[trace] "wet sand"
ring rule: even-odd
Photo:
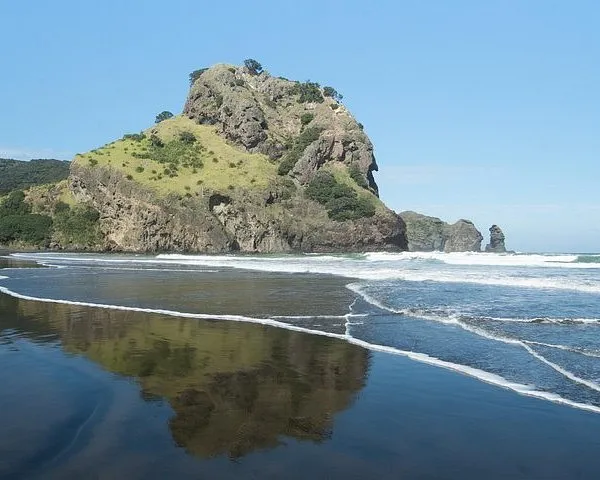
[[[521,396],[455,373],[381,353],[373,353],[340,340],[248,323],[187,319],[151,314],[28,301],[0,294],[0,383],[3,387],[0,397],[0,478],[51,478],[82,477],[94,471],[98,478],[198,478],[464,478],[597,478],[600,468],[598,456],[600,416]]]

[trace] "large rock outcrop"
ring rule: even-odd
[[[184,107],[183,114],[199,123],[215,125],[220,135],[248,151],[262,153],[274,159],[282,157],[305,127],[321,130],[319,136],[304,148],[290,172],[303,184],[310,182],[320,167],[328,162],[340,162],[348,166],[355,166],[368,182],[371,189],[377,194],[377,188],[372,173],[378,169],[373,153],[373,146],[363,129],[346,108],[333,97],[324,96],[314,84],[297,82],[272,76],[265,72],[258,75],[251,73],[247,68],[228,65],[216,65],[203,72],[193,84]]]
[[[449,224],[436,217],[428,216],[411,211],[407,211],[399,213],[406,225],[406,232],[408,251],[434,251],[453,252],[480,251],[483,238],[481,234],[471,221],[462,219],[453,224]]]
[[[141,134],[130,135],[96,150],[76,156],[71,168],[70,189],[76,200],[92,206],[100,215],[100,229],[105,240],[103,248],[113,251],[254,252],[403,250],[407,248],[403,220],[380,201],[372,172],[377,170],[372,145],[362,128],[332,93],[314,84],[295,82],[271,76],[265,72],[258,75],[244,67],[217,65],[203,71],[193,83],[182,115],[161,122]],[[327,181],[318,187],[330,189],[307,195],[307,188],[319,173]]]
[[[486,245],[485,251],[493,253],[506,253],[505,240],[505,236],[503,232],[500,227],[496,225],[492,225],[489,230],[490,234],[490,241],[488,245]]]

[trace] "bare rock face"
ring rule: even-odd
[[[244,68],[227,65],[216,65],[203,73],[193,84],[184,107],[183,114],[199,123],[217,125],[220,134],[230,141],[250,152],[266,154],[274,159],[280,158],[305,128],[314,128],[320,131],[318,138],[305,148],[293,167],[292,174],[303,185],[311,181],[319,167],[328,162],[340,162],[348,166],[355,165],[360,171],[374,193],[378,192],[372,173],[378,169],[373,153],[373,146],[360,125],[344,106],[331,97],[320,96],[319,101],[300,101],[298,90],[300,83],[272,76],[266,72],[256,75]],[[304,114],[313,117],[305,125],[301,120]]]
[[[500,227],[496,225],[492,225],[489,230],[490,234],[490,243],[486,247],[484,251],[494,253],[504,253],[507,251],[505,245],[505,236],[503,232]]]
[[[411,211],[405,211],[400,213],[401,218],[403,219],[406,225],[406,234],[409,251],[443,251],[446,240],[444,233],[444,229],[447,224],[438,218],[424,215]]]
[[[406,225],[406,234],[409,251],[436,251],[453,252],[480,251],[483,238],[481,234],[476,228],[473,223],[467,220],[460,220],[451,225],[438,218],[424,215],[410,211],[400,212],[400,216],[404,221]]]
[[[163,198],[130,180],[114,169],[82,166],[75,163],[71,167],[70,188],[77,200],[91,205],[100,212],[100,226],[104,239],[103,249],[109,251],[149,252],[166,251],[215,253],[226,252],[270,253],[300,251],[309,252],[400,250],[406,249],[403,221],[395,215],[384,212],[378,213],[373,217],[343,222],[333,222],[318,204],[298,198],[284,209],[280,207],[276,189],[266,195],[248,192],[233,195],[215,193],[205,197],[189,198],[173,195]]]
[[[471,221],[462,219],[453,224],[446,226],[444,230],[445,230],[446,241],[444,247],[444,252],[466,252],[470,251],[477,252],[481,251],[481,243],[484,238]]]

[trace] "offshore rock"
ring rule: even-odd
[[[409,251],[434,251],[453,252],[480,251],[483,238],[472,222],[468,220],[460,220],[451,225],[436,217],[428,216],[411,211],[406,211],[399,214],[406,224],[406,234]]]
[[[494,253],[504,253],[507,251],[505,245],[505,236],[503,232],[500,227],[496,225],[492,225],[489,230],[490,234],[490,243],[486,247],[484,251]]]
[[[481,251],[481,243],[484,238],[471,221],[462,219],[451,225],[447,225],[444,229],[444,233],[446,240],[444,246],[444,252],[477,252]]]

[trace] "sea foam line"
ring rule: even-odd
[[[144,308],[63,300],[59,299],[41,298],[20,294],[0,285],[0,292],[18,298],[30,301],[71,305],[122,311],[129,311],[206,320],[221,320],[256,323],[298,332],[338,339],[369,350],[405,357],[411,360],[463,374],[489,384],[511,390],[522,395],[552,402],[595,413],[600,413],[600,407],[570,400],[556,394],[535,389],[535,387],[510,381],[498,375],[486,372],[479,369],[442,360],[424,353],[403,350],[393,347],[369,343],[346,334],[339,334],[311,329],[292,325],[270,319],[263,318],[247,317],[239,315],[220,315],[187,313],[170,310]]]
[[[524,343],[531,345],[536,345],[551,348],[558,349],[569,352],[579,354],[590,357],[600,358],[600,352],[594,352],[574,347],[571,347],[559,344],[551,344],[537,341],[527,340],[523,340]]]
[[[420,318],[432,320],[437,322],[455,325],[464,330],[490,340],[521,347],[527,351],[531,355],[571,381],[578,383],[596,391],[600,392],[600,386],[594,382],[582,378],[554,363],[544,357],[533,349],[523,340],[495,335],[474,326],[463,323],[455,316],[449,316],[446,318],[435,316],[429,316],[419,315]],[[353,291],[357,293],[370,303],[370,297],[363,294],[358,286],[354,285]],[[379,302],[375,306],[395,313],[399,313],[399,311],[387,307]]]
[[[415,270],[406,259],[402,259],[402,254],[384,254],[388,256],[401,257],[399,261],[391,262],[373,261],[365,258],[325,256],[280,256],[274,257],[234,255],[221,255],[217,256],[168,254],[149,258],[109,258],[86,256],[62,256],[55,254],[13,254],[19,258],[25,258],[46,264],[54,260],[71,262],[79,265],[83,263],[102,264],[125,264],[129,263],[145,264],[202,266],[210,268],[232,268],[266,272],[289,273],[304,273],[323,274],[374,281],[383,280],[397,280],[414,282],[463,283],[525,288],[578,291],[588,293],[600,293],[600,282],[565,282],[560,278],[527,278],[507,275],[493,276],[479,272],[464,272],[460,274],[454,271],[443,272],[438,269],[434,271],[426,270]]]

